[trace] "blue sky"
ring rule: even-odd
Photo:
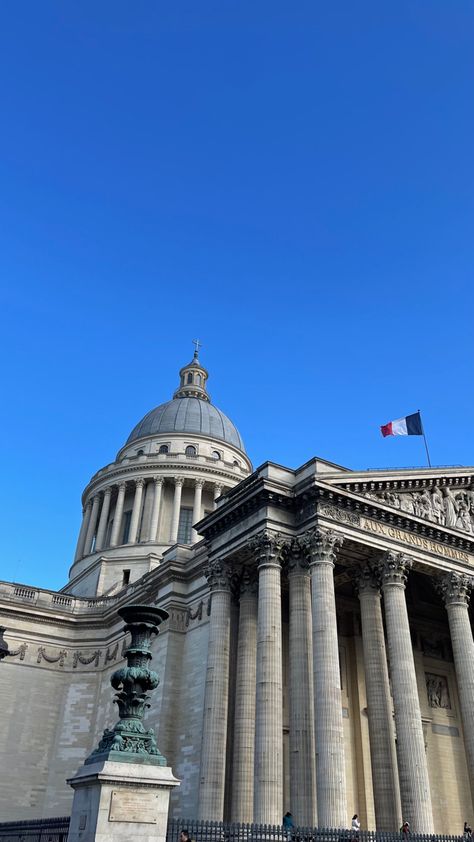
[[[469,0],[286,2],[68,2],[3,2],[0,12],[1,131],[0,136],[0,250],[2,399],[1,578],[56,588],[65,583],[80,523],[80,493],[94,471],[112,460],[133,426],[149,409],[172,396],[179,367],[192,357],[191,338],[200,337],[213,401],[237,423],[255,466],[269,459],[295,468],[315,454],[354,468],[425,464],[422,439],[381,439],[379,425],[422,408],[433,464],[473,464],[472,322],[474,189],[474,8]]]

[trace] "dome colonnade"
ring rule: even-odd
[[[182,476],[167,477],[155,474],[150,477],[140,476],[133,479],[117,481],[90,495],[83,512],[83,518],[76,549],[75,562],[93,553],[121,545],[148,542],[166,543],[172,545],[178,541],[178,531],[183,485],[192,490],[193,495],[192,518],[193,523],[201,520],[204,487],[206,499],[212,497],[214,509],[216,499],[222,494],[225,488],[224,484],[202,478],[188,479]],[[170,530],[159,530],[162,497],[165,484],[171,491],[173,501]],[[124,515],[125,499],[133,506]],[[192,543],[196,542],[199,536],[193,528],[192,533]]]

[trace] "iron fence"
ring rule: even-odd
[[[1,842],[67,842],[70,819],[69,817],[56,818],[0,823],[0,838]]]
[[[348,829],[331,829],[304,827],[285,828],[280,825],[267,825],[211,822],[179,819],[169,819],[166,842],[180,842],[181,830],[188,830],[189,838],[195,842],[403,842],[403,838],[408,842],[465,842],[465,838],[462,836],[410,834],[407,839],[399,832],[360,831],[355,833]]]

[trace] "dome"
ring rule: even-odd
[[[177,433],[200,434],[227,442],[245,453],[245,448],[239,432],[231,420],[217,408],[208,402],[196,397],[179,397],[162,404],[152,410],[135,426],[127,440],[127,445],[136,440],[145,437],[158,434]]]

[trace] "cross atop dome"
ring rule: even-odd
[[[199,339],[195,339],[191,342],[195,345],[194,358],[194,359],[198,360],[199,352],[199,348],[203,346]]]

